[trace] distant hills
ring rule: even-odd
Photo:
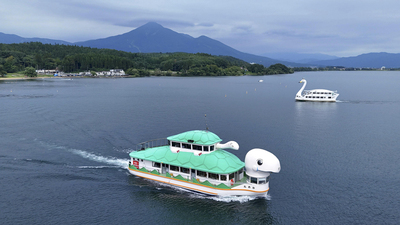
[[[400,68],[400,54],[382,52],[380,53],[368,53],[353,57],[346,57],[335,59],[329,60],[315,61],[311,63],[315,65],[330,66],[343,66],[349,68],[349,67],[358,68],[379,68],[383,67],[390,68]]]
[[[44,44],[58,44],[71,45],[73,44],[65,41],[40,38],[25,38],[12,34],[5,34],[1,32],[0,33],[0,43],[9,44],[17,43],[32,42],[40,42]]]
[[[265,53],[261,55],[267,57],[284,61],[294,62],[299,63],[306,64],[318,61],[338,59],[339,57],[323,54],[316,53],[316,54],[297,53],[291,52],[281,52],[277,53]]]
[[[150,22],[129,32],[120,35],[99,39],[72,43],[60,40],[56,40],[40,38],[25,38],[12,34],[5,34],[0,32],[0,42],[5,44],[29,42],[40,42],[46,44],[58,44],[84,46],[95,48],[106,48],[119,50],[129,52],[149,53],[153,52],[162,53],[171,52],[206,53],[214,55],[222,55],[231,56],[248,62],[261,64],[267,67],[277,63],[281,63],[287,66],[292,67],[321,66],[339,66],[359,68],[380,68],[384,66],[387,68],[400,68],[400,54],[386,53],[370,53],[352,57],[346,57],[340,58],[333,56],[317,54],[279,53],[267,53],[262,56],[241,52],[218,41],[205,36],[201,36],[197,38],[191,37],[190,35],[179,33],[164,27],[154,22]]]
[[[39,42],[53,44],[75,45],[96,48],[105,48],[137,53],[150,53],[154,52],[159,53],[175,52],[198,53],[205,53],[215,55],[231,56],[245,61],[251,63],[256,63],[261,64],[267,67],[277,63],[281,63],[287,66],[300,66],[300,64],[273,59],[266,57],[241,52],[209,37],[203,36],[196,38],[191,37],[190,35],[179,33],[164,27],[157,23],[153,22],[150,22],[129,32],[119,35],[100,39],[71,43],[63,41],[37,38],[23,38],[16,35],[11,35],[0,33],[0,43],[8,43]]]

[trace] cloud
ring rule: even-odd
[[[197,25],[197,26],[206,27],[211,27],[215,25],[212,23],[206,22],[202,22],[198,24]]]

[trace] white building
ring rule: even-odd
[[[124,70],[120,69],[113,69],[109,71],[104,71],[96,72],[96,75],[99,76],[121,76],[125,75],[125,74]]]

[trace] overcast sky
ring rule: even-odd
[[[26,38],[37,37],[55,39],[73,42],[109,37],[128,32],[148,22],[156,22],[167,28],[196,37],[204,35],[228,45],[240,51],[259,55],[265,53],[276,52],[321,53],[342,57],[351,56],[372,52],[381,52],[400,53],[400,0],[394,0],[239,0],[177,0],[171,1],[163,0],[8,0],[0,0],[0,32],[8,34],[15,34]]]

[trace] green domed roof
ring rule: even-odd
[[[183,151],[177,152],[172,152],[169,145],[149,148],[144,150],[131,152],[129,155],[134,158],[146,160],[183,167],[195,169],[207,172],[222,174],[227,174],[235,172],[244,167],[245,163],[241,161],[238,157],[231,153],[220,149],[199,155],[195,155],[194,152],[187,152]],[[195,130],[171,136],[166,139],[172,141],[197,144],[200,145],[212,145],[222,141],[217,135],[209,131]]]
[[[160,146],[162,147],[149,148],[145,150],[141,151],[134,151],[129,154],[131,157],[136,158],[178,166],[195,169],[207,172],[222,174],[227,174],[235,172],[244,167],[245,163],[241,161],[238,157],[231,153],[223,150],[218,150],[211,152],[207,154],[202,154],[199,156],[195,155],[191,152],[183,152],[175,153],[171,152],[169,146]]]
[[[189,131],[179,134],[168,137],[167,139],[171,141],[181,142],[198,144],[201,145],[211,145],[223,141],[217,135],[209,131],[197,130],[193,130],[195,131]]]

